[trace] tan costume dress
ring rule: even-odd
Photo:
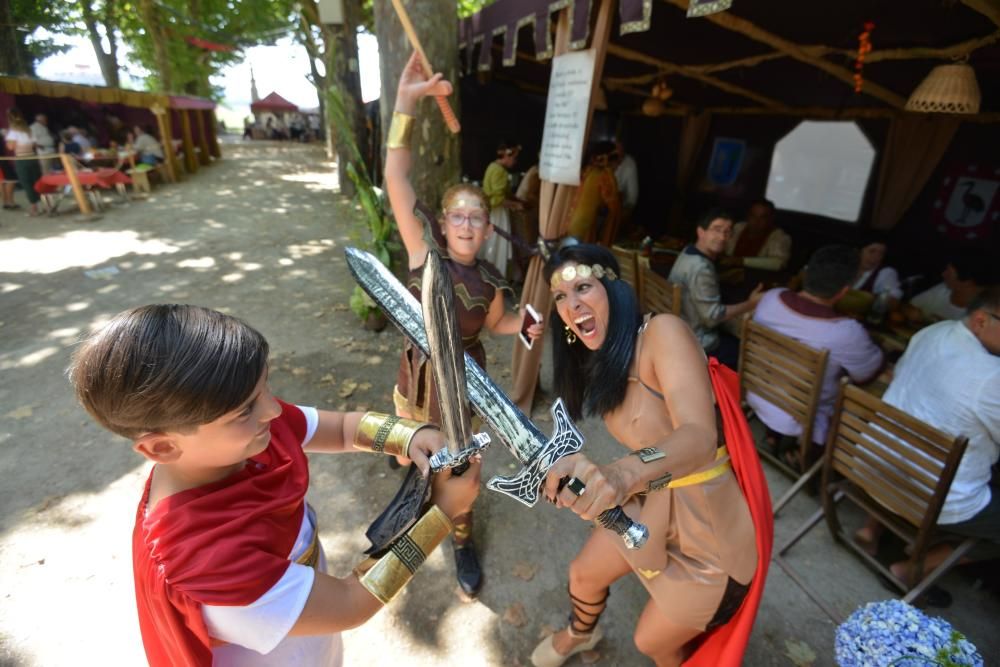
[[[705,629],[726,621],[737,609],[756,570],[757,556],[754,528],[746,501],[731,468],[709,481],[678,488],[665,488],[642,497],[634,497],[625,506],[626,513],[649,527],[650,537],[645,547],[636,551],[628,551],[619,539],[612,540],[651,595],[659,610],[672,622],[682,626]],[[687,468],[674,474],[674,479],[713,468],[728,459],[716,459],[716,448],[699,451],[680,451],[663,443],[674,429],[662,395],[641,382],[638,373],[645,324],[638,334],[634,364],[624,402],[604,419],[608,431],[621,443],[632,450],[648,447],[658,447]],[[722,439],[721,423],[717,429]]]

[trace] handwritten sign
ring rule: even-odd
[[[580,185],[581,161],[587,123],[595,60],[593,49],[569,53],[553,58],[539,166],[540,178],[552,182],[570,185]]]

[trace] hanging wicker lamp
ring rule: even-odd
[[[905,106],[905,110],[928,113],[974,114],[980,111],[981,94],[973,68],[966,62],[936,66],[910,96]]]

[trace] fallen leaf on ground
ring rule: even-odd
[[[346,398],[352,395],[356,389],[358,385],[357,381],[349,379],[342,382],[341,387],[338,393],[341,398]]]
[[[319,384],[332,384],[335,380],[332,374],[328,373],[319,379]]]
[[[377,365],[382,363],[382,357],[378,355],[372,355],[366,359],[366,363],[370,365]]]
[[[294,367],[291,371],[292,375],[296,376],[300,376],[304,375],[308,373],[307,369],[303,367]]]
[[[815,661],[817,656],[808,644],[804,642],[785,639],[785,654],[793,663],[797,667],[810,667]]]
[[[21,406],[7,413],[5,416],[12,419],[24,419],[33,415],[33,406],[29,405]]]
[[[388,352],[389,350],[389,345],[378,345],[377,350],[380,352]],[[0,326],[2,326],[2,322],[0,322]]]
[[[517,602],[506,609],[502,617],[504,622],[515,627],[521,628],[527,621],[527,617],[522,603]]]
[[[534,564],[522,561],[516,564],[513,570],[514,576],[525,581],[530,581],[534,577],[538,570],[538,566]]]
[[[334,304],[334,305],[332,309],[337,312],[341,312],[346,311],[349,309],[347,304],[341,303]]]
[[[371,389],[372,385],[370,382],[363,382],[358,385],[358,389],[365,391]]]

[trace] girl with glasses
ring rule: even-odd
[[[506,311],[503,290],[510,290],[502,276],[491,263],[476,258],[485,240],[493,234],[488,201],[482,190],[469,184],[458,184],[446,190],[442,197],[440,212],[437,216],[419,201],[409,178],[412,163],[410,141],[418,102],[425,96],[450,95],[453,87],[438,74],[423,73],[415,53],[404,68],[399,81],[394,112],[386,143],[385,183],[392,209],[407,253],[409,273],[408,288],[419,300],[422,269],[430,248],[440,253],[455,285],[457,316],[465,349],[482,368],[486,369],[486,354],[478,336],[484,327],[496,334],[516,334],[521,328],[522,314]],[[426,357],[407,341],[404,345],[394,396],[397,415],[441,424],[441,420],[433,376]],[[472,540],[471,502],[467,511],[453,518],[455,529],[453,540],[460,593],[465,600],[474,599],[482,585],[482,574]],[[535,324],[528,332],[532,340],[542,334],[542,324]],[[466,474],[479,476],[479,465],[474,463]]]

